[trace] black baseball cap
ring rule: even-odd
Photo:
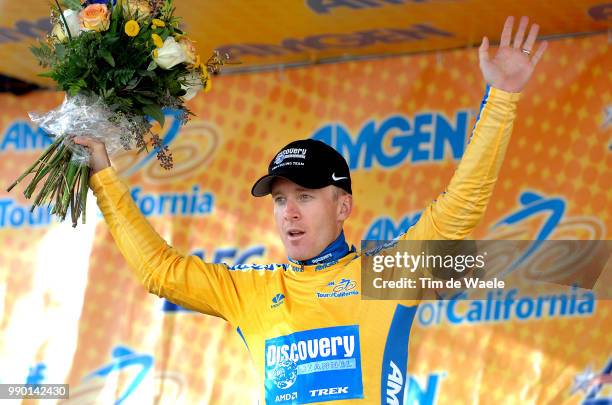
[[[278,178],[285,178],[305,188],[316,189],[325,187],[329,185],[335,185],[352,195],[350,172],[347,162],[342,155],[333,148],[322,141],[310,139],[305,139],[292,142],[282,148],[275,156],[269,165],[268,174],[260,178],[252,187],[251,194],[256,197],[260,197],[270,194],[273,181]]]

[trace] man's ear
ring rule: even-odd
[[[352,195],[347,193],[339,196],[338,220],[343,221],[347,219],[352,211],[353,201]]]

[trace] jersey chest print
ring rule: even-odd
[[[306,403],[363,398],[363,392],[359,327],[354,325],[307,330],[265,340],[265,386],[266,404],[281,404]]]

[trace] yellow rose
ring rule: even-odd
[[[212,81],[210,76],[208,72],[204,66],[200,78],[203,85],[204,92],[207,93],[211,90],[212,85]]]
[[[195,46],[193,42],[187,38],[183,37],[179,42],[179,44],[183,50],[185,54],[186,58],[186,63],[190,64],[194,64],[196,60],[196,50]]]
[[[212,85],[212,81],[210,76],[208,77],[207,77],[204,88],[204,92],[207,93],[211,90]]]
[[[123,0],[122,2],[123,14],[128,18],[140,20],[147,18],[150,14],[151,10],[148,1],[144,0]]]
[[[200,68],[201,64],[201,62],[200,55],[196,55],[196,58],[194,62],[193,63],[193,68]]]
[[[60,42],[64,42],[67,40],[67,36],[63,28],[62,24],[58,23],[53,26],[53,28],[51,34],[54,37]]]
[[[95,31],[105,31],[109,28],[110,18],[110,14],[108,10],[106,5],[102,4],[92,4],[83,9],[80,13],[81,27],[86,30]]]
[[[126,34],[131,37],[135,37],[139,32],[140,28],[138,23],[134,20],[129,20],[125,25],[124,29]]]
[[[165,27],[165,25],[166,25],[164,21],[159,19],[154,18],[151,22],[156,27]]]
[[[156,48],[162,48],[164,44],[164,42],[161,37],[157,34],[153,33],[151,36],[151,37]]]

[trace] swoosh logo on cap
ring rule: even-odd
[[[336,178],[335,173],[336,172],[332,173],[332,179],[333,181],[337,181],[349,178],[347,177],[337,177]]]

